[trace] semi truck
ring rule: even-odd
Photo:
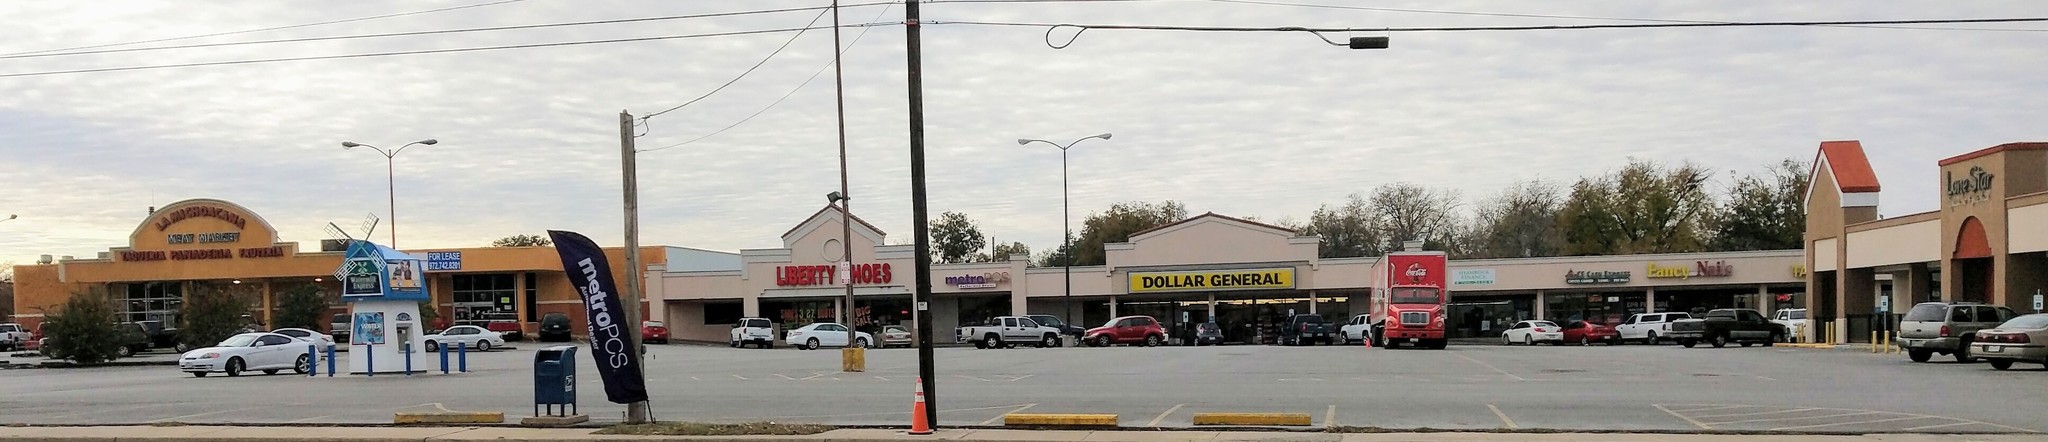
[[[1447,255],[1440,251],[1423,251],[1417,246],[1411,246],[1402,251],[1388,252],[1372,269],[1371,298],[1368,307],[1374,345],[1382,347],[1391,347],[1405,344],[1427,349],[1442,349],[1447,346],[1446,321],[1446,306],[1449,294],[1446,289]]]

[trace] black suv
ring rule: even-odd
[[[543,315],[540,326],[538,338],[543,342],[566,342],[571,340],[571,321],[568,315],[556,311]]]

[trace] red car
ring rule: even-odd
[[[1619,332],[1610,326],[1586,321],[1573,321],[1563,327],[1563,342],[1575,342],[1581,345],[1590,345],[1594,342],[1601,342],[1607,345],[1617,345],[1621,340]]]
[[[490,331],[499,332],[504,339],[508,341],[521,341],[523,337],[522,323],[513,321],[494,321],[486,324],[484,328]]]
[[[1103,326],[1090,329],[1085,332],[1083,342],[1093,346],[1104,347],[1116,344],[1125,344],[1151,346],[1162,345],[1166,340],[1166,332],[1153,317],[1145,316],[1126,316],[1114,319]]]
[[[669,331],[664,322],[656,321],[643,321],[641,343],[669,344]]]

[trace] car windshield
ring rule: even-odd
[[[2031,314],[2018,317],[2008,321],[1998,326],[2001,329],[2019,329],[2023,330],[2038,329],[2048,329],[2048,314]]]
[[[1797,320],[1806,319],[1806,310],[1793,310],[1786,313],[1788,319]]]
[[[1559,326],[1553,322],[1545,321],[1537,321],[1532,323],[1533,326],[1540,327],[1550,327],[1554,328]]]
[[[1439,304],[1441,300],[1439,290],[1434,288],[1395,288],[1390,290],[1390,298],[1389,303],[1396,304]]]
[[[651,327],[660,328],[665,327],[665,323],[658,321],[645,321],[644,327]]]
[[[1065,324],[1062,321],[1056,317],[1048,316],[1032,316],[1031,319],[1042,325],[1057,327]]]
[[[1944,304],[1922,304],[1914,307],[1901,319],[1904,321],[1928,321],[1939,322],[1943,320],[1946,309]]]
[[[257,335],[237,335],[220,342],[217,346],[222,347],[244,347],[248,346],[257,340]]]
[[[274,331],[276,333],[289,336],[303,338],[311,335],[307,332],[302,330],[288,329]]]

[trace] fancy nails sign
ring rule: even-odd
[[[1694,266],[1663,266],[1653,262],[1647,265],[1648,278],[1673,278],[1688,279],[1692,277],[1725,277],[1733,275],[1733,266],[1723,261],[1697,261]]]
[[[801,266],[777,266],[776,271],[776,282],[778,286],[801,286],[834,285],[833,277],[835,266],[827,265],[805,265]],[[851,281],[855,284],[884,284],[892,282],[893,274],[890,263],[872,263],[851,265]]]

